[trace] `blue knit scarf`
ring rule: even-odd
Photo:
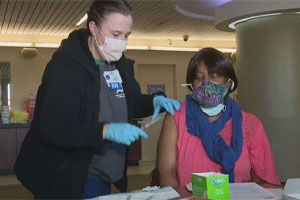
[[[234,172],[235,162],[239,159],[242,149],[243,145],[242,122],[242,115],[241,110],[238,104],[228,96],[225,101],[226,109],[218,119],[212,122],[209,122],[208,118],[202,111],[200,107],[196,102],[192,100],[191,96],[187,96],[186,101],[186,125],[189,133],[201,139],[205,150],[210,159],[214,161],[222,166],[222,173],[229,175],[229,180],[232,184],[234,181]],[[226,123],[232,117],[232,137],[230,147],[229,147],[220,135],[221,130],[223,129]]]

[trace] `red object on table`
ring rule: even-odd
[[[31,123],[33,118],[35,106],[36,98],[32,95],[34,94],[30,94],[28,99],[25,102],[25,110],[29,113],[28,122]]]

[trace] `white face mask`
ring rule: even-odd
[[[98,42],[96,37],[95,36],[96,46],[97,44],[99,54],[108,62],[116,61],[120,59],[122,55],[122,54],[126,49],[126,47],[127,41],[125,40],[116,39],[108,37],[105,36],[101,33],[105,39],[103,46],[100,46]]]
[[[218,115],[222,110],[225,111],[225,109],[226,109],[224,104],[220,103],[222,104],[218,104],[217,106],[209,108],[205,108],[200,106],[200,107],[204,113],[211,117],[214,116]]]

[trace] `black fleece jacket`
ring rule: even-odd
[[[96,65],[88,46],[88,33],[84,28],[71,33],[67,39],[63,40],[61,45],[47,65],[37,95],[36,107],[33,121],[30,129],[25,138],[15,164],[14,170],[20,182],[38,198],[67,198],[78,199],[82,197],[84,185],[87,175],[89,164],[94,151],[95,147],[101,147],[102,143],[102,130],[105,122],[98,122],[100,103],[99,97],[100,85],[100,74],[99,69]],[[123,81],[123,87],[126,97],[128,112],[128,120],[131,121],[133,117],[137,118],[149,116],[153,113],[153,95],[145,95],[141,94],[140,86],[134,78],[133,61],[128,59],[123,56],[116,64]]]

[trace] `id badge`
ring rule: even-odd
[[[117,70],[109,71],[104,71],[104,73],[103,74],[105,79],[108,86],[111,91],[122,90],[123,90],[122,85],[122,80],[118,70],[116,69]]]

